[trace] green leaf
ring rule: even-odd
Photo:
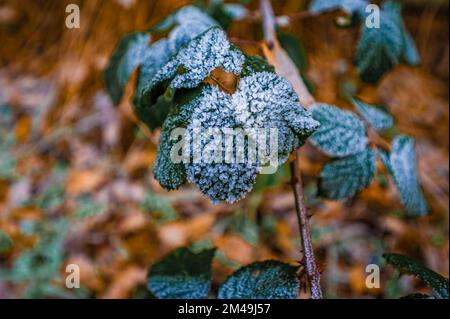
[[[161,132],[160,141],[157,154],[156,164],[153,170],[153,174],[163,188],[168,191],[177,189],[187,181],[187,173],[184,159],[177,162],[172,159],[172,149],[179,143],[181,155],[185,147],[183,139],[184,135],[179,137],[175,135],[171,139],[171,136],[176,128],[186,128],[190,120],[195,109],[200,102],[200,98],[199,94],[203,91],[200,89],[195,92],[199,95],[193,95],[190,102],[186,101],[186,104],[180,104],[173,108],[164,123]]]
[[[108,92],[112,99],[114,104],[118,104],[123,94],[123,91],[131,75],[144,59],[146,50],[149,44],[150,38],[148,34],[141,32],[134,32],[125,36],[120,40],[118,45],[110,60],[108,65],[104,73],[104,81]]]
[[[387,129],[392,128],[394,124],[394,120],[392,116],[383,110],[377,107],[368,104],[358,99],[354,98],[353,97],[352,101],[354,105],[358,110],[361,115],[375,130],[379,131]]]
[[[258,226],[253,218],[249,217],[247,212],[243,212],[239,211],[230,217],[226,221],[227,225],[225,230],[238,235],[243,239],[251,245],[255,246],[258,242],[258,236],[259,238],[258,230]]]
[[[165,196],[157,194],[149,190],[145,195],[145,196],[140,206],[145,210],[150,212],[155,218],[158,224],[163,224],[177,219],[178,215],[171,203],[171,200]]]
[[[393,14],[391,7],[383,8],[380,12],[380,28],[370,28],[364,24],[361,36],[356,53],[356,64],[362,80],[366,82],[373,83],[377,82],[384,74],[398,64],[403,50],[403,35],[401,27],[398,25],[397,20],[392,18]]]
[[[283,47],[297,67],[303,74],[307,69],[308,65],[305,48],[299,39],[293,35],[289,33],[285,32],[277,32],[277,37],[279,40],[282,47]]]
[[[340,109],[335,106],[326,104],[315,104],[310,108],[313,118],[319,122],[320,126],[310,138],[311,143],[328,155],[334,157],[344,157],[365,151],[368,141],[364,124],[354,113]]]
[[[209,249],[198,252],[194,252],[189,248],[179,248],[174,251],[150,267],[148,278],[148,288],[152,294],[161,299],[195,299],[206,298],[210,289],[211,283],[211,264],[215,253],[215,249]]]
[[[356,54],[356,64],[362,80],[369,83],[375,83],[388,71],[400,62],[404,61],[409,64],[416,65],[420,63],[420,58],[410,35],[406,29],[401,16],[401,10],[400,5],[392,1],[386,1],[383,5],[380,15],[380,28],[369,28],[365,23]]]
[[[430,269],[421,263],[409,257],[398,254],[389,253],[383,255],[387,262],[396,268],[401,272],[413,275],[425,282],[430,288],[434,290],[439,297],[449,299],[449,279],[444,277]]]
[[[108,208],[104,205],[96,201],[91,197],[90,196],[86,196],[84,197],[83,197],[79,200],[78,207],[74,214],[77,219],[83,219],[97,215],[103,214],[107,209]]]
[[[393,140],[391,153],[388,155],[382,152],[382,158],[384,163],[391,174],[399,191],[402,202],[409,215],[414,217],[427,215],[428,210],[428,206],[421,190],[417,175],[417,170],[415,146],[414,140],[408,136],[400,135]]]
[[[361,11],[363,12],[365,8],[368,4],[368,0],[313,0],[310,4],[309,11],[313,13],[320,13],[332,11],[340,9],[348,13],[352,13]]]
[[[352,196],[370,184],[374,177],[376,169],[376,152],[369,149],[365,151],[339,160],[337,160],[325,165],[320,175],[320,194],[328,198],[335,199],[344,199]]]
[[[403,48],[401,58],[401,62],[414,66],[420,65],[420,57],[413,39],[411,35],[408,31],[403,21],[401,13],[401,5],[397,2],[392,1],[388,1],[384,3],[383,8],[391,14],[391,18],[395,21],[402,31],[402,46]]]
[[[287,80],[273,73],[261,72],[240,79],[237,90],[232,96],[220,91],[216,86],[205,89],[202,97],[192,116],[191,122],[188,127],[188,132],[193,136],[195,123],[200,123],[201,129],[217,128],[220,132],[217,136],[226,136],[226,130],[233,129],[241,129],[240,137],[246,136],[253,141],[258,141],[258,133],[255,128],[276,129],[278,137],[278,148],[276,153],[269,155],[268,159],[278,166],[286,162],[290,153],[295,149],[303,145],[307,137],[314,131],[318,124],[301,105],[296,94]],[[236,147],[233,147],[233,163],[226,163],[222,154],[218,163],[209,163],[202,158],[202,163],[187,163],[188,180],[193,183],[209,198],[214,202],[221,201],[234,202],[244,197],[252,188],[259,173],[266,162],[259,158],[255,161],[249,158],[247,145],[246,147],[243,161],[237,161]],[[219,147],[223,147],[224,141],[205,139],[199,144],[194,146],[194,150],[204,150],[206,146],[212,143],[220,143]],[[266,132],[266,137],[274,133]],[[270,149],[270,145],[266,145],[266,149]]]
[[[295,299],[297,296],[299,284],[296,272],[297,267],[277,261],[269,261],[257,262],[241,268],[231,275],[222,285],[219,290],[218,295],[218,299]]]
[[[13,243],[12,239],[11,238],[7,233],[0,229],[0,254],[3,254],[8,252],[11,250]]]
[[[236,76],[240,74],[244,60],[243,54],[232,46],[228,40],[225,33],[218,27],[213,27],[208,30],[191,41],[184,47],[168,62],[142,86],[141,92],[143,101],[149,101],[148,105],[140,105],[141,108],[150,107],[152,103],[158,95],[164,92],[169,88],[174,90],[184,88],[195,88],[204,80],[217,68],[221,67],[224,71],[234,73]]]

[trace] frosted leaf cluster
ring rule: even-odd
[[[320,128],[310,137],[311,143],[328,155],[338,157],[343,157],[364,151],[368,142],[364,122],[359,119],[355,114],[349,111],[342,110],[332,105],[324,104],[315,104],[310,109],[314,119],[321,123]]]
[[[190,119],[187,124],[187,130],[191,135],[195,135],[196,123],[200,123],[202,130],[211,129],[218,129],[220,134],[225,135],[227,129],[241,129],[251,141],[259,138],[254,135],[254,128],[273,128],[278,130],[278,147],[277,154],[279,166],[286,161],[289,153],[304,144],[305,140],[319,125],[301,105],[290,84],[284,79],[273,73],[265,72],[259,72],[247,77],[242,78],[235,93],[231,95],[221,91],[216,86],[208,86],[204,88],[200,96],[184,107],[184,114],[190,113]],[[157,164],[155,168],[155,176],[160,182],[162,186],[169,190],[179,187],[187,175],[187,180],[193,183],[209,198],[214,202],[221,201],[234,202],[244,197],[252,188],[264,164],[259,158],[253,162],[248,160],[243,162],[224,163],[223,156],[219,162],[203,162],[197,163],[193,161],[176,166],[168,161],[167,154],[172,145],[165,138],[168,127],[164,126],[162,135],[160,147]],[[196,150],[204,152],[207,146],[213,151],[226,149],[224,139],[218,141],[218,145],[213,144],[214,140],[205,139],[198,144],[192,143],[192,155]],[[176,115],[174,120],[170,115],[165,123],[177,123],[180,116]]]
[[[210,200],[233,202],[243,198],[253,187],[257,176],[268,162],[275,168],[286,161],[290,152],[301,146],[319,125],[301,105],[290,84],[284,79],[275,74],[273,68],[261,58],[247,56],[229,42],[225,33],[212,18],[196,7],[187,6],[167,18],[149,31],[159,33],[168,32],[168,36],[150,44],[149,38],[131,37],[116,53],[116,60],[125,60],[116,64],[113,71],[125,68],[127,72],[117,78],[124,84],[135,68],[140,65],[134,102],[135,111],[139,118],[152,129],[163,126],[154,173],[155,177],[166,190],[176,189],[188,181],[194,183]],[[197,123],[203,129],[217,129],[226,136],[228,129],[237,129],[243,132],[245,153],[249,158],[258,137],[254,129],[277,130],[276,138],[263,136],[262,140],[269,145],[256,155],[256,160],[228,161],[222,157],[222,161],[186,161],[176,162],[172,160],[173,149],[181,140],[173,140],[172,131],[178,128],[187,128],[186,135],[194,135]],[[219,68],[239,77],[237,91],[231,95],[221,91],[218,87],[206,84],[212,72]],[[210,138],[193,143],[190,151],[194,154],[196,150],[205,153],[230,148],[226,142]],[[271,150],[273,140],[279,144],[275,151]],[[265,157],[269,153],[277,159],[273,162]],[[236,156],[238,141],[231,145]]]

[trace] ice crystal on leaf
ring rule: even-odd
[[[303,108],[300,103],[298,98],[291,85],[287,80],[273,73],[267,72],[260,72],[253,75],[242,78],[239,84],[238,89],[233,96],[233,102],[235,106],[236,117],[243,128],[249,130],[253,128],[276,128],[278,131],[278,154],[280,162],[285,163],[290,152],[303,145],[306,138],[313,133],[320,124],[312,118],[310,113]]]
[[[240,51],[232,48],[223,30],[216,27],[205,32],[205,33],[191,41],[188,45],[180,50],[155,76],[152,80],[149,86],[152,87],[165,80],[171,80],[170,85],[171,88],[192,88],[196,86],[207,77],[215,69],[219,67],[223,68],[226,72],[231,72],[237,75],[240,73],[244,61],[244,57]]]
[[[311,143],[328,155],[335,157],[344,157],[350,155],[356,154],[365,150],[368,141],[364,124],[355,114],[349,111],[342,110],[334,106],[326,104],[316,104],[311,107],[312,117],[321,124],[319,128],[311,137]]]

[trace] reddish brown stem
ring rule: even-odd
[[[300,233],[302,240],[304,263],[305,261],[305,268],[311,291],[311,297],[314,299],[322,299],[323,296],[320,284],[320,274],[315,260],[311,237],[309,221],[309,215],[305,203],[301,178],[300,169],[298,164],[299,152],[297,149],[296,154],[296,159],[291,163],[292,177],[292,184],[295,197],[295,204]],[[278,42],[276,37],[275,28],[275,20],[273,10],[269,0],[260,0],[260,10],[263,24],[264,38],[266,44],[270,51]],[[314,101],[314,99],[310,96],[300,96],[300,98]],[[303,81],[299,79],[294,80],[297,81]],[[288,80],[293,81],[294,79],[288,79]]]

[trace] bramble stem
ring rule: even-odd
[[[292,181],[292,185],[295,197],[295,204],[300,233],[302,240],[303,252],[306,274],[310,286],[312,299],[322,299],[323,296],[320,284],[320,274],[316,263],[312,244],[309,221],[309,215],[305,203],[299,165],[299,150],[297,150],[295,160],[291,163]],[[279,47],[275,31],[275,24],[276,22],[272,6],[268,0],[260,0],[260,9],[262,20],[265,42],[268,49],[272,50]],[[314,100],[307,90],[300,90],[296,92],[302,92],[299,97],[303,104],[306,106],[310,105]],[[295,79],[286,78],[291,82],[299,83],[304,86],[303,79],[297,74]],[[292,72],[285,73],[292,75]]]
[[[320,282],[320,273],[316,263],[312,244],[309,221],[309,216],[305,202],[301,177],[298,163],[299,157],[299,151],[296,152],[296,158],[291,163],[291,167],[292,185],[295,197],[296,212],[303,246],[303,256],[306,272],[310,286],[312,299],[322,299],[323,297]]]

